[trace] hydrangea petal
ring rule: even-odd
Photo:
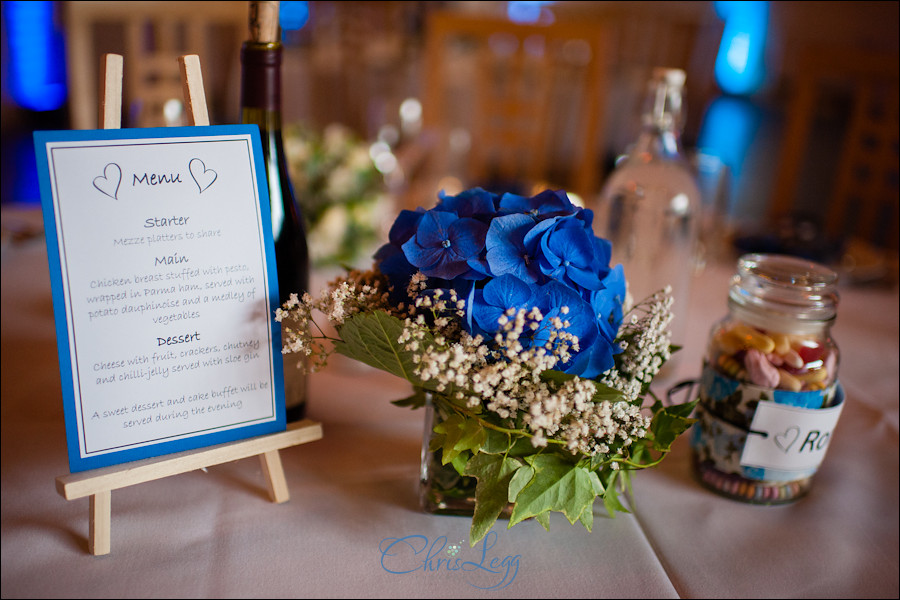
[[[454,196],[447,195],[443,190],[439,193],[440,203],[435,209],[441,211],[451,212],[460,217],[483,218],[490,220],[496,212],[499,199],[497,195],[480,188],[472,188]]]
[[[421,219],[424,214],[423,210],[420,209],[416,211],[404,210],[400,211],[389,232],[389,242],[394,245],[399,247],[415,234],[416,230]]]
[[[524,242],[525,236],[535,225],[534,220],[526,215],[520,214],[512,214],[496,218],[492,221],[488,230],[485,243],[487,251],[486,258],[491,275],[498,276],[509,273],[525,281],[536,283],[539,279],[539,272],[536,262],[526,249]]]
[[[501,211],[529,214],[541,217],[571,214],[575,212],[576,208],[571,202],[565,192],[561,190],[557,191],[546,190],[530,198],[510,193],[503,194],[499,204]]]
[[[532,305],[532,291],[530,285],[510,274],[506,274],[491,280],[480,290],[476,290],[473,310],[475,323],[485,332],[494,333],[499,329],[498,320],[508,309],[530,309]]]

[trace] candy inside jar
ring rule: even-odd
[[[727,316],[717,323],[711,331],[700,385],[697,419],[691,438],[693,465],[698,478],[706,486],[726,496],[751,503],[772,504],[792,502],[809,491],[812,479],[824,454],[824,446],[813,453],[804,442],[814,432],[816,436],[829,436],[843,407],[843,393],[838,382],[839,352],[830,332],[837,306],[836,274],[828,268],[796,258],[774,255],[748,255],[741,257],[729,291]]]
[[[835,381],[838,358],[837,348],[828,336],[809,334],[794,334],[758,328],[733,319],[727,319],[715,328],[711,337],[708,356],[719,372],[740,381],[764,387],[795,392],[825,389]]]

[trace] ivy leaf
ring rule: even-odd
[[[451,462],[452,465],[456,471],[459,475],[464,476],[465,474],[465,468],[471,456],[467,450],[466,452],[462,452],[455,456]]]
[[[508,493],[508,502],[515,502],[521,490],[531,482],[535,472],[534,468],[526,464],[516,472],[509,484]]]
[[[531,455],[535,453],[535,448],[532,444],[529,438],[522,436],[524,437],[518,437],[510,447],[508,454],[511,456],[523,457]]]
[[[631,457],[631,461],[637,464],[645,464],[645,455],[649,461],[650,460],[649,456],[650,448],[653,443],[652,436],[647,436],[649,437],[640,438],[629,447]]]
[[[621,502],[618,497],[618,493],[616,489],[615,482],[618,472],[616,471],[611,471],[606,483],[606,490],[603,496],[603,501],[608,513],[612,517],[614,517],[616,512],[621,512],[628,513],[629,511]]]
[[[569,380],[574,379],[577,375],[564,373],[560,371],[552,370],[546,370],[541,373],[540,377],[542,381],[560,384],[564,383]]]
[[[612,403],[624,400],[625,398],[624,394],[620,391],[605,384],[599,382],[595,382],[596,390],[592,400],[595,403],[599,403],[604,401],[608,401]]]
[[[663,408],[670,414],[686,418],[689,418],[700,398],[682,404],[672,405]]]
[[[588,470],[566,461],[554,454],[541,454],[524,458],[535,469],[535,474],[530,483],[519,492],[510,520],[510,527],[527,518],[536,517],[542,513],[551,510],[563,512],[571,524],[579,519],[586,505],[593,501],[596,496]]]
[[[413,394],[405,398],[392,401],[391,403],[399,407],[408,407],[412,409],[416,409],[424,407],[426,402],[426,394],[424,390],[420,388],[416,388]]]
[[[605,487],[601,481],[596,471],[589,471],[589,476],[590,482],[594,491],[595,495],[602,496],[605,490]]]
[[[593,501],[584,508],[584,510],[580,516],[579,519],[589,533],[592,531],[593,521]]]
[[[491,429],[485,429],[485,440],[480,452],[491,454],[506,454],[512,444],[511,435]]]
[[[445,465],[454,461],[461,452],[470,451],[477,453],[484,442],[485,436],[484,429],[476,419],[467,419],[455,413],[433,427],[433,431],[441,437],[439,442],[442,452],[442,463]]]
[[[549,518],[550,514],[548,510],[542,513],[535,516],[536,521],[547,531],[549,531],[550,526],[549,522]]]
[[[477,453],[466,464],[464,475],[477,477],[476,492],[476,503],[470,533],[470,545],[475,546],[493,526],[502,511],[507,505],[508,487],[510,481],[523,464],[521,460],[492,454]]]
[[[334,348],[338,353],[378,369],[388,372],[411,382],[415,385],[422,385],[414,373],[413,354],[405,349],[397,342],[403,330],[403,322],[381,310],[353,315],[340,326],[341,339],[334,342]],[[427,333],[421,343],[427,345],[433,343],[433,337]]]
[[[594,381],[596,389],[595,393],[592,399],[593,402],[598,403],[604,401],[616,402],[624,399],[624,394],[618,390],[598,381]],[[571,374],[567,374],[559,371],[549,370],[541,373],[541,380],[558,384],[562,384],[569,380],[573,379],[577,376]]]
[[[586,506],[579,518],[589,533],[592,530],[593,522],[593,509],[594,501],[593,500]],[[588,475],[595,495],[603,497],[605,489],[596,471],[590,470]]]
[[[689,417],[697,400],[686,404],[665,407],[655,413],[652,420],[650,428],[655,441],[654,446],[656,450],[664,452],[669,450],[676,438],[694,424],[697,420]]]

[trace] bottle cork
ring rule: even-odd
[[[279,41],[279,15],[280,1],[251,1],[249,4],[249,24],[251,41],[262,43],[273,43]]]

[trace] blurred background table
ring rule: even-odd
[[[87,500],[65,501],[55,491],[54,478],[68,472],[62,403],[46,254],[39,210],[3,207],[2,294],[2,591],[4,598],[101,597],[803,597],[897,598],[898,588],[898,290],[844,287],[834,334],[842,350],[841,379],[847,391],[847,404],[810,496],[788,506],[768,507],[740,504],[702,489],[690,473],[688,448],[683,437],[660,468],[635,476],[633,513],[609,519],[598,505],[592,534],[554,514],[549,533],[532,521],[508,530],[499,522],[492,546],[467,547],[469,518],[423,514],[418,508],[417,491],[423,415],[389,404],[409,392],[407,382],[339,359],[311,379],[310,417],[323,423],[325,439],[281,452],[292,500],[282,506],[268,503],[258,460],[242,460],[120,490],[113,494],[112,554],[99,558],[87,554]],[[713,262],[698,277],[688,312],[690,335],[668,384],[698,374],[710,325],[724,313],[726,292],[733,264]],[[511,557],[517,572],[428,570],[425,565],[428,552],[384,557],[385,539],[420,536],[437,545],[430,557],[459,557],[485,565]]]

